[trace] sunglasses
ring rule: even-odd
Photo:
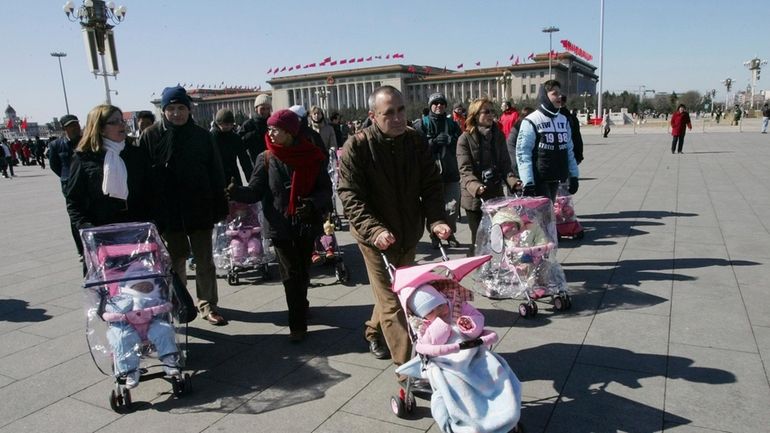
[[[126,123],[126,121],[121,119],[122,120],[114,120],[105,122],[105,124],[114,126],[125,125]]]

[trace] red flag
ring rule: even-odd
[[[27,118],[25,116],[21,123],[21,129],[25,131],[26,131],[28,126],[27,122]]]
[[[364,58],[362,57],[360,58],[359,59],[358,57],[357,62],[363,62],[364,60]]]
[[[394,53],[393,56],[393,58],[404,58],[404,54],[402,53]]]
[[[509,59],[511,62],[514,58],[514,55],[512,54]]]
[[[281,68],[280,72],[282,72],[286,71],[287,67],[285,66]]]
[[[270,74],[272,72],[272,68],[270,68],[267,72],[267,74]]]
[[[328,57],[324,58],[324,59],[322,63],[328,63],[332,61],[332,58],[331,57]]]
[[[527,58],[528,59],[534,60],[535,55],[533,51]]]
[[[382,59],[382,56],[381,55],[380,55],[373,56],[377,59]]]
[[[348,60],[348,63],[352,63],[356,62],[356,58],[352,58]]]
[[[14,122],[13,118],[9,118],[7,122],[6,126],[8,129],[12,129],[14,126]]]
[[[552,59],[556,59],[557,57],[557,53],[555,51],[551,50],[549,54],[551,58]]]
[[[413,66],[409,66],[407,69],[408,72],[412,73],[416,72],[415,67]]]
[[[372,61],[373,57],[371,56],[368,57],[364,60],[368,61]]]
[[[462,69],[464,65],[462,63],[460,64],[459,64],[455,67],[458,69]]]
[[[430,74],[431,70],[432,70],[431,67],[427,66],[424,69],[426,74]]]
[[[347,63],[347,59],[341,59],[339,62],[339,64],[345,64]]]
[[[386,57],[386,59],[390,59],[391,55],[390,57],[390,54],[387,54]]]
[[[499,61],[496,61],[496,67],[499,66]]]
[[[294,69],[293,65],[292,67],[289,67],[288,71],[293,71]]]
[[[310,68],[313,68],[317,66],[316,63],[312,63],[308,65]]]
[[[336,61],[331,61],[330,64],[332,66],[336,66],[338,62],[335,60]]]
[[[478,60],[475,64],[476,66],[480,66],[481,62],[479,61]]]
[[[295,65],[294,69],[295,67],[295,71],[296,70],[301,68],[301,66],[302,65],[298,64],[296,65]]]
[[[514,64],[517,65],[521,62],[520,61],[519,56],[516,56],[516,58]]]

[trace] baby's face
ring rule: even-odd
[[[447,303],[443,303],[429,312],[424,319],[433,320],[438,317],[439,318],[446,319],[449,314],[449,307]]]

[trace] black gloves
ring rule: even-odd
[[[532,197],[536,196],[536,189],[534,184],[528,184],[523,187],[522,191],[523,195],[528,197]]]
[[[568,192],[572,195],[573,195],[578,191],[579,185],[578,178],[576,177],[570,177],[569,180]]]
[[[434,146],[439,146],[443,147],[447,146],[450,142],[450,136],[443,132],[439,134],[432,140]]]
[[[315,215],[315,208],[312,200],[308,199],[301,199],[299,204],[296,209],[296,215],[302,222],[307,223],[311,223]]]

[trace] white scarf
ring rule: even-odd
[[[126,200],[129,194],[127,182],[127,172],[125,164],[120,155],[125,146],[125,141],[117,142],[110,140],[105,137],[102,137],[104,147],[106,151],[103,168],[103,177],[102,190],[105,195],[115,198]]]

